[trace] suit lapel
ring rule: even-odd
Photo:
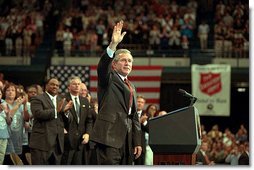
[[[57,108],[60,103],[62,99],[61,97],[57,95]],[[64,108],[64,105],[63,106]]]
[[[43,93],[44,96],[49,105],[53,108],[54,108],[54,105],[51,99],[47,93]]]
[[[73,107],[70,109],[70,111],[72,114],[76,122],[77,124],[78,122],[78,120],[76,112],[74,107],[75,107],[73,103]],[[68,103],[71,99],[72,100],[70,93],[67,93],[66,98],[66,99]],[[74,103],[75,101],[72,102]]]
[[[136,95],[136,91],[135,93],[136,90],[133,84],[131,82],[131,85],[133,89],[133,98],[132,111],[133,114],[133,111],[136,111],[136,100],[137,96]]]
[[[84,99],[80,97],[79,96],[80,104],[80,120],[83,120],[84,114],[85,112],[85,108],[89,106],[85,105]]]
[[[124,97],[123,98],[125,99],[121,100],[122,99],[120,96],[119,100],[120,98],[120,102],[125,109],[128,114],[129,108],[128,109],[129,104],[130,92],[128,87],[119,76],[115,71],[114,73],[113,79],[113,83],[115,83],[115,85],[120,89],[118,90],[122,91]]]

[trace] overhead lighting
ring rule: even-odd
[[[246,88],[237,88],[237,91],[240,92],[245,92],[246,90]]]

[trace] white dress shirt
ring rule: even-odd
[[[46,92],[50,98],[55,108],[55,119],[57,119],[57,95],[53,96],[46,91]]]
[[[71,94],[70,93],[71,99],[73,102],[75,110],[77,113],[76,108],[76,106],[75,98],[78,98],[76,100],[77,100],[77,104],[78,103],[80,107],[80,103],[79,96],[75,96]]]
[[[77,106],[76,105],[76,100],[79,106],[78,110],[79,108],[80,110],[80,103],[79,96],[75,96],[71,94],[70,93],[71,97],[72,101],[73,101],[74,107],[75,110],[78,115],[77,116],[77,122],[78,120],[78,123],[80,118],[78,113],[80,112],[76,110]]]

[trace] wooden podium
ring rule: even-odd
[[[197,110],[194,106],[189,106],[166,114],[162,116],[156,117],[149,120],[149,144],[154,154],[154,165],[194,165],[196,161],[196,154],[200,148],[201,142],[201,131],[199,115]]]

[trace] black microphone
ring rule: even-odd
[[[180,91],[178,92],[184,95],[182,96],[185,96],[189,98],[196,98],[184,90],[182,89],[177,90]]]
[[[188,97],[191,101],[190,106],[194,106],[193,105],[197,100],[197,98],[193,96],[189,93],[182,89],[179,89],[178,92],[182,94],[184,95],[182,96]]]

